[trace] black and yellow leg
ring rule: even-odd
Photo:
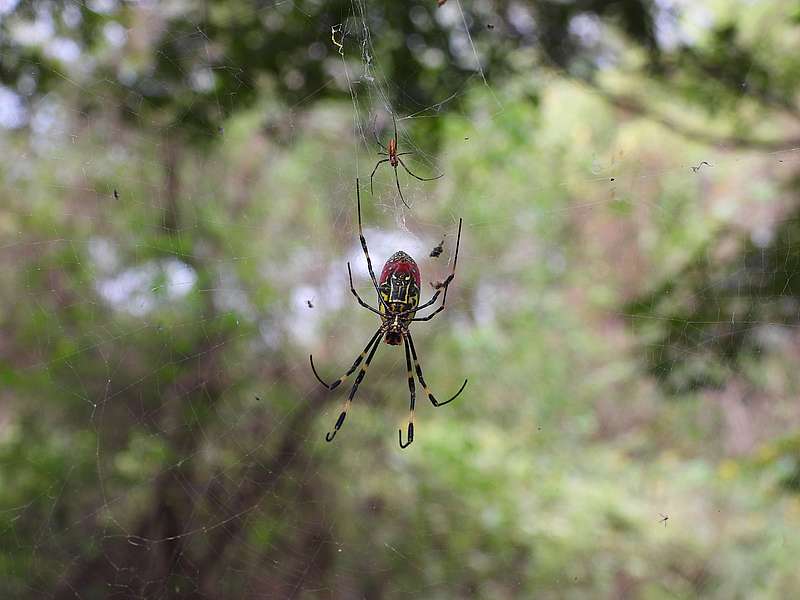
[[[364,377],[374,355],[380,343],[379,338],[374,344],[367,357],[364,363],[361,367],[348,396],[344,403],[340,414],[335,424],[334,429],[326,434],[326,441],[331,442],[344,422],[348,411],[351,405],[358,388]]]
[[[416,317],[409,319],[412,321],[428,321],[445,309],[448,288],[454,278],[457,264],[458,253],[460,245],[460,238],[462,226],[462,219],[459,220],[457,239],[452,271],[450,275],[444,280],[439,288],[429,301],[420,306],[416,307],[416,311],[426,308],[434,303],[439,296],[439,292],[443,291],[442,304],[434,311],[430,314],[424,317]],[[402,314],[397,316],[403,316]]]
[[[367,304],[360,296],[356,290],[353,283],[351,267],[348,261],[347,265],[349,277],[350,287],[352,293],[355,297],[361,306],[380,316],[381,312]]]
[[[363,234],[360,199],[359,179],[356,177],[357,206],[359,233],[359,238],[366,260],[369,274],[379,298],[379,302],[385,307],[385,303],[381,297],[377,280],[368,251],[366,240]]]
[[[332,384],[328,384],[318,375],[313,362],[313,355],[309,355],[313,373],[321,384],[330,390],[333,390],[346,380],[362,362],[370,348],[373,344],[378,343],[379,339],[383,332],[383,328],[382,327],[377,330],[364,349],[357,358],[349,370],[341,377]]]
[[[411,312],[416,312],[426,308],[431,305],[435,303],[439,296],[442,292],[446,285],[449,285],[449,281],[447,280],[442,284],[442,288],[436,291],[431,299],[422,305],[406,310],[396,314],[396,316],[401,317]],[[412,319],[410,320],[428,320],[426,319]],[[438,309],[441,310],[442,306]]]
[[[428,321],[441,312],[445,309],[445,306],[446,296],[442,303],[435,311],[425,317],[415,318],[409,319],[412,321]],[[419,310],[421,309],[416,309]]]
[[[417,377],[424,390],[432,404],[437,407],[442,406],[451,402],[459,396],[467,385],[468,380],[466,378],[459,390],[454,395],[444,402],[438,402],[429,390],[423,376],[422,370],[416,353],[412,338],[409,333],[406,333],[406,338],[412,355]]]
[[[399,430],[399,444],[401,448],[406,448],[413,442],[414,436],[414,420],[415,398],[415,386],[413,374],[411,368],[411,358],[407,339],[404,338],[405,351],[407,367],[407,373],[410,396],[410,411],[409,420],[407,428],[407,441],[404,445],[402,438],[402,430]]]

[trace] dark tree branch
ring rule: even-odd
[[[215,568],[225,559],[227,549],[246,525],[248,514],[259,505],[263,498],[295,463],[296,456],[301,455],[307,432],[314,414],[323,403],[325,390],[316,391],[293,412],[275,452],[267,461],[255,459],[236,476],[237,480],[245,482],[227,505],[224,513],[216,517],[218,525],[212,525],[205,535],[209,535],[208,551],[197,559],[190,558],[184,540],[189,534],[175,507],[174,498],[170,496],[176,480],[182,477],[175,469],[167,469],[157,477],[154,488],[155,501],[151,509],[141,517],[129,536],[109,536],[95,555],[84,557],[60,583],[53,596],[56,600],[77,598],[79,593],[95,583],[108,583],[126,579],[121,572],[127,570],[143,581],[147,579],[166,581],[169,576],[176,575],[196,581],[200,590],[206,592],[202,597],[212,597]],[[162,545],[160,564],[152,564],[154,549]],[[196,590],[186,590],[189,598],[196,594]]]
[[[732,147],[741,149],[777,152],[791,150],[800,147],[800,137],[777,140],[772,140],[726,134],[717,134],[699,130],[676,121],[671,118],[661,114],[655,109],[646,106],[636,98],[611,92],[597,83],[579,79],[578,81],[586,85],[598,95],[615,107],[622,110],[648,119],[658,123],[692,140],[706,144]]]
[[[306,442],[306,433],[314,414],[322,404],[327,391],[315,389],[313,395],[298,408],[294,412],[289,423],[284,429],[285,433],[274,455],[266,462],[255,460],[237,476],[237,480],[244,482],[228,505],[225,514],[220,519],[224,524],[211,533],[207,552],[196,561],[199,573],[200,590],[211,591],[216,578],[217,567],[221,564],[229,547],[236,539],[248,522],[248,514],[261,503],[265,495],[271,491],[286,472],[293,467],[298,456],[302,456],[302,449]]]

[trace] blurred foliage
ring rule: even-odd
[[[793,344],[794,330],[800,323],[800,288],[795,276],[800,266],[797,250],[800,239],[800,205],[794,200],[800,187],[800,178],[792,168],[787,176],[766,181],[759,178],[742,181],[743,189],[756,207],[777,199],[771,210],[775,226],[743,227],[725,229],[694,250],[694,254],[660,281],[657,288],[628,305],[626,311],[636,315],[647,343],[649,369],[671,393],[682,393],[700,388],[723,388],[732,377],[742,376],[758,388],[765,387],[758,362],[786,352]],[[799,139],[792,124],[800,120],[800,107],[795,103],[800,89],[800,43],[796,7],[789,3],[761,3],[746,9],[739,6],[739,22],[728,19],[707,31],[705,44],[699,48],[680,48],[671,64],[669,82],[681,81],[677,88],[691,101],[713,114],[733,115],[731,130],[745,133],[736,144],[752,149],[762,146],[765,139],[748,138],[750,130],[768,133],[789,151]],[[794,155],[777,152],[776,167],[794,163]],[[648,321],[647,315],[660,314],[660,321]],[[764,27],[776,35],[763,37]]]
[[[797,341],[797,152],[793,148],[798,8],[783,2],[717,2],[699,17],[693,4],[667,15],[662,2],[445,3],[175,3],[53,2],[21,3],[0,20],[0,74],[4,85],[24,94],[28,120],[0,139],[0,250],[6,268],[0,275],[0,597],[351,598],[786,598],[800,585],[795,557],[800,549]],[[436,394],[445,395],[468,376],[470,386],[454,404],[435,410],[418,397],[415,443],[401,452],[394,433],[407,419],[405,363],[396,349],[382,345],[335,444],[324,443],[345,391],[329,394],[311,378],[308,353],[330,378],[349,365],[375,326],[374,316],[357,308],[348,291],[346,262],[351,260],[362,297],[371,298],[357,236],[353,178],[375,165],[368,115],[352,115],[365,97],[404,113],[432,106],[456,92],[435,118],[403,120],[403,135],[421,145],[436,132],[437,162],[447,176],[433,184],[402,180],[414,211],[400,213],[391,176],[376,179],[376,197],[363,194],[367,238],[377,264],[399,245],[418,257],[425,282],[446,275],[457,216],[465,223],[456,279],[442,315],[413,329],[426,377]],[[23,44],[10,33],[34,15],[79,44],[82,60],[65,66],[48,43]],[[377,83],[358,79],[367,67],[360,10],[365,9]],[[459,7],[463,9],[490,81],[475,73]],[[344,22],[346,78],[330,35]],[[444,237],[445,253],[439,260],[426,255]]]
[[[442,90],[458,89],[478,74],[475,42],[482,56],[481,68],[499,80],[510,73],[509,54],[515,49],[538,46],[556,65],[567,66],[576,61],[589,66],[594,46],[572,26],[573,18],[604,19],[657,54],[653,22],[655,9],[650,0],[595,0],[583,2],[469,3],[437,7],[436,1],[396,2],[335,1],[253,2],[248,0],[170,1],[155,5],[121,2],[76,3],[72,0],[30,0],[0,20],[0,81],[22,92],[30,105],[43,95],[64,90],[65,79],[80,96],[81,111],[88,115],[109,104],[139,127],[169,127],[197,142],[214,140],[228,117],[255,104],[265,88],[290,107],[311,98],[349,98],[351,85],[360,85],[376,78],[392,86],[375,110],[390,106],[401,112],[413,112],[443,100]],[[57,50],[70,43],[93,60],[69,66]],[[57,44],[29,33],[34,24],[53,31]],[[465,24],[472,38],[464,36]]]
[[[792,330],[800,324],[800,283],[795,275],[800,271],[800,258],[796,251],[800,244],[799,216],[793,214],[781,222],[769,239],[727,240],[742,248],[732,256],[725,258],[715,255],[712,248],[703,247],[689,263],[654,292],[630,305],[627,310],[638,316],[656,314],[668,316],[665,323],[644,323],[642,332],[652,350],[648,357],[654,375],[675,394],[703,387],[722,387],[735,373],[748,373],[748,363],[758,356],[770,356],[792,342]]]

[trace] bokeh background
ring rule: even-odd
[[[281,1],[1,0],[0,9],[0,595],[4,598],[428,598],[788,598],[800,587],[800,336],[800,1],[547,0]],[[312,378],[307,355],[330,380],[348,367],[376,327],[374,315],[358,307],[348,291],[346,262],[350,260],[363,297],[373,299],[356,235],[355,178],[360,176],[366,233],[376,264],[401,247],[419,260],[426,292],[450,270],[457,219],[465,219],[457,272],[444,313],[413,328],[427,381],[441,398],[470,378],[459,400],[439,409],[418,397],[415,443],[401,451],[395,431],[406,424],[408,400],[403,352],[383,344],[334,443],[325,443],[347,389],[329,393]],[[382,166],[370,196],[367,179],[378,157],[372,129],[386,143],[394,113],[412,171],[444,178],[424,184],[399,172],[409,211],[398,201],[392,171]],[[444,239],[443,256],[428,255]]]

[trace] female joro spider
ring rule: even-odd
[[[405,252],[397,251],[384,263],[379,282],[375,276],[362,227],[359,182],[356,178],[359,236],[370,276],[378,297],[379,309],[373,308],[361,299],[354,287],[350,263],[347,264],[351,291],[361,306],[380,316],[381,325],[347,372],[332,384],[326,383],[317,373],[311,355],[310,360],[312,369],[319,382],[331,391],[344,382],[364,360],[332,432],[326,434],[326,441],[331,442],[342,425],[359,386],[362,381],[382,339],[389,345],[404,344],[410,397],[410,413],[407,431],[407,443],[403,443],[401,429],[399,433],[400,448],[405,448],[412,443],[414,436],[415,383],[411,368],[412,358],[418,380],[433,405],[437,407],[447,404],[459,396],[467,384],[466,378],[457,393],[444,402],[439,402],[429,390],[423,376],[409,328],[414,321],[429,321],[445,308],[448,287],[454,278],[456,268],[462,221],[459,220],[458,234],[452,272],[426,303],[419,305],[420,283],[420,273],[416,262]],[[442,304],[426,317],[415,317],[416,312],[434,304],[443,291]]]
[[[394,171],[397,189],[401,200],[406,207],[411,208],[405,201],[401,190],[397,171],[398,165],[402,166],[407,173],[413,177],[421,181],[430,181],[438,179],[444,176],[444,173],[434,177],[428,178],[420,177],[409,170],[400,157],[406,155],[414,154],[413,151],[398,153],[398,137],[395,117],[392,113],[394,132],[394,137],[390,139],[386,148],[387,152],[383,151],[384,147],[378,138],[374,128],[373,131],[377,144],[382,149],[377,154],[388,157],[378,161],[370,177],[370,191],[373,196],[373,178],[380,165],[387,162],[393,167]]]

